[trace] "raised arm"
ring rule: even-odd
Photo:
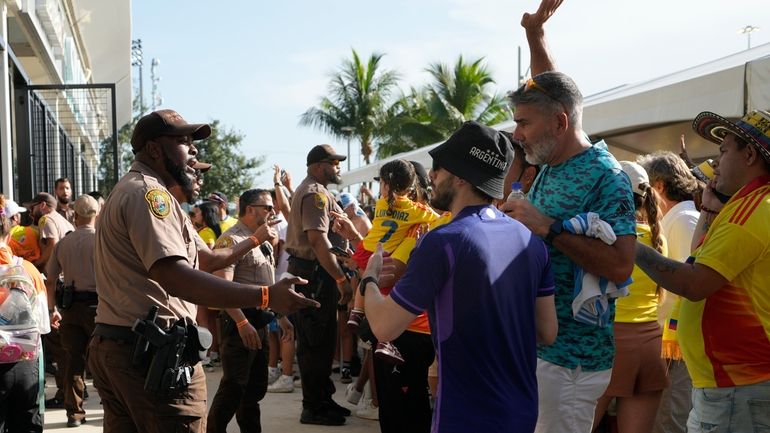
[[[563,0],[542,0],[538,10],[533,14],[526,12],[522,15],[521,24],[525,31],[530,51],[530,58],[531,76],[535,76],[543,72],[556,70],[556,64],[549,51],[543,26],[561,4]]]

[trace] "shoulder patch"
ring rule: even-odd
[[[315,193],[314,197],[315,205],[318,209],[323,209],[326,207],[328,199],[327,198],[325,194],[321,193]]]
[[[152,188],[145,194],[145,198],[148,203],[151,213],[156,217],[160,219],[166,218],[171,213],[171,199],[167,191],[159,188]]]
[[[226,236],[220,236],[217,240],[214,247],[215,249],[220,248],[229,248],[233,246],[234,245],[234,241],[233,240],[229,235],[224,235]]]
[[[48,217],[44,215],[39,219],[38,224],[39,229],[43,229],[46,223]]]

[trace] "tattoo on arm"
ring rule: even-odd
[[[645,246],[637,251],[637,264],[654,279],[656,278],[651,274],[664,274],[673,273],[684,265],[683,263],[672,260],[658,253],[658,252],[651,248]]]

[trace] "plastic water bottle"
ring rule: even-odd
[[[20,290],[11,289],[8,295],[0,305],[0,326],[15,325],[21,325],[29,322],[29,314],[26,312],[29,302],[26,297],[25,293]]]
[[[513,182],[511,186],[511,191],[507,197],[506,201],[509,201],[523,199],[527,198],[522,190],[522,186],[520,182]]]

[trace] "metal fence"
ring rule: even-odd
[[[17,89],[16,114],[16,134],[18,154],[18,191],[21,198],[26,200],[41,191],[54,192],[54,182],[60,178],[68,178],[71,184],[73,197],[96,190],[109,190],[115,183],[118,173],[118,144],[115,104],[115,84],[89,84],[85,85],[47,85],[29,86]]]

